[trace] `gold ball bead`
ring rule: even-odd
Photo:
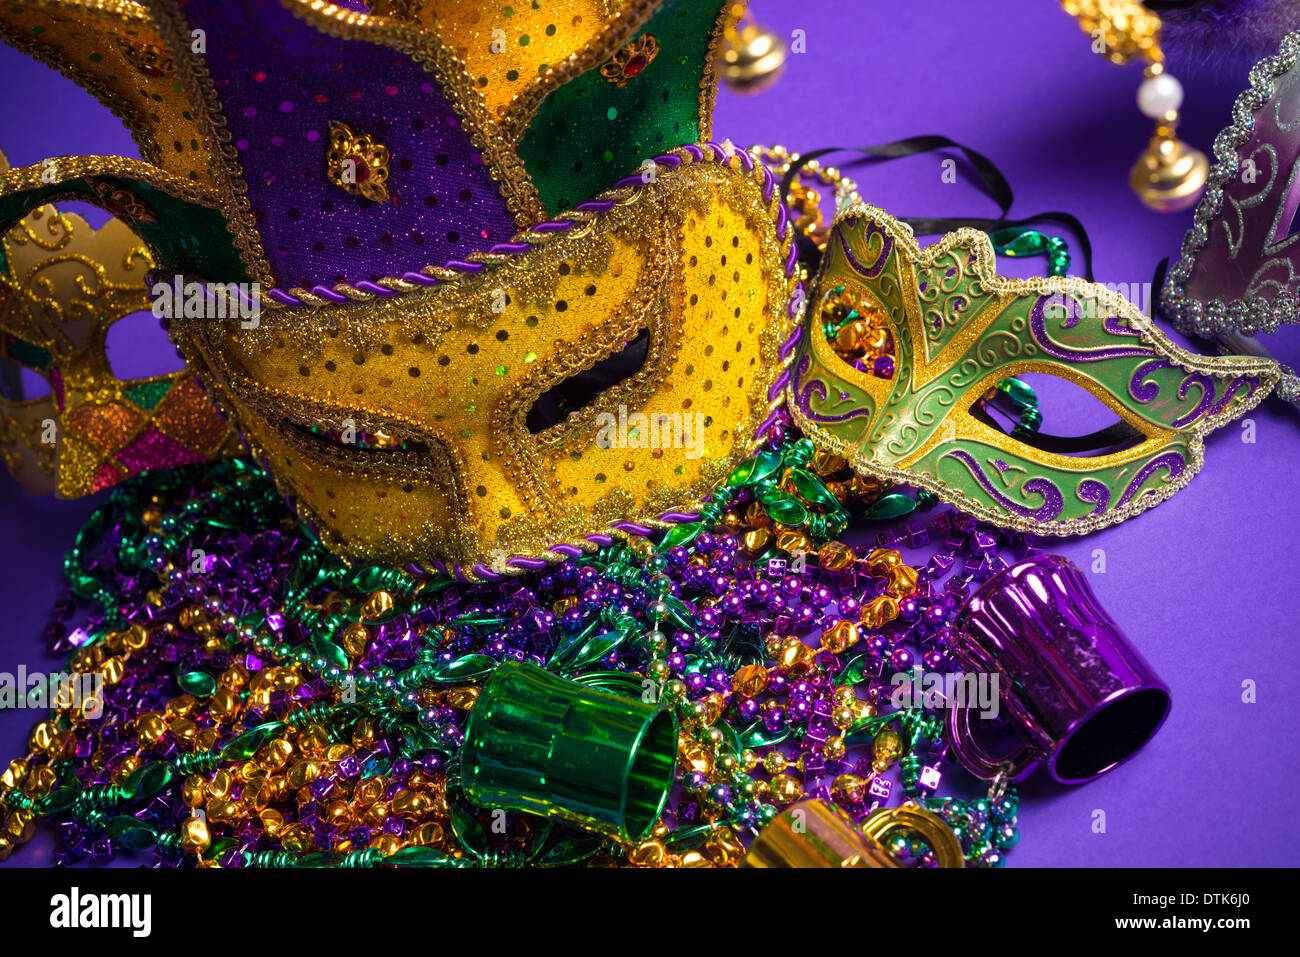
[[[841,774],[834,779],[831,786],[831,793],[833,798],[842,803],[849,804],[859,803],[863,800],[865,792],[865,782],[861,777],[853,774]]]
[[[831,736],[826,739],[822,747],[822,752],[825,758],[829,760],[837,760],[843,758],[847,749],[843,737],[839,736]]]
[[[846,685],[839,685],[834,688],[832,694],[833,701],[839,706],[851,706],[855,704],[857,700],[855,690],[852,686]]]
[[[665,683],[663,691],[663,700],[669,703],[680,701],[685,699],[688,690],[684,682],[675,679]]]
[[[684,736],[679,746],[679,764],[680,768],[689,772],[698,772],[707,776],[712,773],[715,761],[714,756],[708,749]]]
[[[789,765],[788,758],[782,752],[774,751],[766,755],[763,759],[763,765],[765,770],[770,774],[775,775],[785,770]]]
[[[840,706],[833,710],[831,718],[833,724],[838,728],[845,731],[857,721],[857,710],[850,706]]]
[[[803,795],[803,786],[798,778],[789,774],[777,774],[770,782],[770,795],[772,802],[781,805],[788,805],[800,799]]]
[[[364,656],[371,638],[367,629],[362,623],[352,623],[344,630],[341,640],[345,652],[355,659]]]
[[[874,756],[873,767],[882,770],[890,767],[897,762],[903,751],[903,741],[901,736],[898,732],[887,728],[876,735],[873,741],[873,750]]]

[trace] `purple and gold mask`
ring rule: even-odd
[[[479,578],[524,571],[679,521],[759,440],[774,414],[802,299],[791,225],[772,174],[746,154],[709,141],[718,45],[744,5],[713,0],[565,0],[532,6],[426,0],[339,6],[298,0],[149,0],[143,3],[55,0],[0,8],[0,35],[86,84],[130,125],[145,158],[63,157],[0,175],[0,223],[12,223],[43,203],[70,198],[110,206],[151,252],[173,340],[250,449],[328,546],[347,555]],[[239,313],[190,307],[217,287],[238,289]],[[242,303],[256,291],[261,313],[246,314]]]

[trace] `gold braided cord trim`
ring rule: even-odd
[[[707,141],[712,138],[713,118],[719,81],[718,66],[721,59],[721,49],[727,31],[734,29],[746,13],[749,0],[729,0],[719,12],[710,41],[706,66],[700,81],[699,114],[698,119],[700,141]]]
[[[590,210],[569,210],[549,222],[576,222],[584,225],[563,231],[538,231],[535,227],[525,228],[511,237],[510,242],[543,245],[561,237],[573,238],[580,237],[585,229],[603,214]],[[611,202],[618,206],[630,205],[638,201],[643,191],[633,186],[611,188],[591,201]],[[454,283],[474,274],[448,268],[440,264],[429,264],[415,271],[446,283]],[[343,283],[329,287],[331,291],[355,301],[368,301],[388,298]],[[514,260],[514,255],[475,252],[467,255],[462,261],[490,266]],[[303,287],[295,287],[284,292],[308,305],[315,306],[337,304]],[[429,287],[394,277],[379,279],[375,284],[404,293]],[[681,159],[684,165],[696,162],[714,162],[711,150],[705,149],[705,160],[698,161],[685,148],[679,147],[665,152]],[[291,309],[300,307],[280,302],[272,297],[262,299],[263,310]],[[779,206],[779,197],[774,193],[773,203]]]
[[[474,88],[464,64],[435,34],[421,27],[396,19],[348,10],[322,0],[280,0],[294,15],[327,34],[345,39],[358,40],[388,47],[404,54],[434,74],[442,90],[463,122],[474,146],[482,156],[493,178],[503,185],[502,196],[521,228],[543,219],[547,213],[521,161],[492,118],[480,93]]]
[[[765,374],[748,386],[754,395],[755,423],[761,422],[784,402],[783,394],[768,396],[768,387],[794,360],[795,350],[789,350],[784,358],[779,356],[779,345],[799,326],[806,297],[794,299],[794,317],[788,309],[803,272],[786,273],[785,262],[795,231],[789,227],[784,240],[765,235],[760,244],[772,267],[771,283],[780,317],[773,316],[771,354],[764,367]],[[617,540],[640,540],[634,526],[656,529],[670,528],[676,523],[658,518],[668,511],[693,509],[724,475],[711,477],[707,483],[681,490],[641,513],[566,531],[555,537],[511,549],[512,557],[557,562],[569,556],[551,546],[557,542],[589,553],[600,547],[586,538],[605,535]],[[172,329],[172,340],[208,388],[209,394],[228,415],[236,415],[237,405],[227,377],[232,373],[219,351],[208,356],[195,338],[183,332],[180,323]],[[705,149],[705,159],[693,163],[689,160],[665,174],[675,176],[682,167],[724,165],[736,176],[735,183],[748,197],[755,215],[776,219],[780,212],[780,197],[774,189],[770,202],[763,202],[764,176],[760,166],[745,173],[737,156],[716,158],[712,149]],[[528,569],[508,565],[492,567],[480,575],[472,558],[468,564],[416,561],[429,575],[445,571],[471,582],[521,574]],[[347,547],[326,522],[320,522],[310,506],[295,495],[295,489],[278,474],[275,479],[301,516],[333,551]],[[334,321],[331,316],[337,309],[348,310],[349,304],[328,303],[330,310],[309,310],[293,328],[303,330]],[[616,224],[622,215],[617,208],[598,213],[582,231]],[[754,432],[745,437],[737,436],[737,460],[762,441]],[[503,257],[506,270],[528,272],[525,252]],[[267,451],[249,429],[240,436],[256,457],[266,459]],[[439,296],[454,292],[446,287],[420,287],[424,296]],[[633,188],[623,209],[632,205],[647,191]],[[287,395],[274,401],[273,409],[283,412],[290,402]],[[561,234],[563,238],[581,243],[579,228]],[[381,317],[382,306],[376,302],[375,319]],[[629,520],[634,528],[618,528]],[[544,241],[551,242],[555,237],[544,233]],[[394,427],[405,424],[392,416]],[[688,289],[677,292],[684,298]],[[512,282],[507,274],[502,282]],[[678,189],[689,191],[684,183]]]
[[[140,181],[180,199],[215,209],[222,209],[220,192],[214,188],[200,185],[146,162],[117,156],[99,155],[53,157],[28,167],[19,167],[0,172],[0,196],[64,182],[73,179],[103,175],[115,175]],[[52,202],[59,198],[69,198],[85,201],[85,196],[69,192],[65,195],[43,199],[43,203]]]
[[[210,75],[202,58],[193,53],[189,42],[190,31],[180,12],[161,0],[145,0],[174,59],[182,86],[192,100],[196,113],[206,119],[202,133],[210,151],[217,160],[215,173],[220,187],[224,192],[220,208],[227,217],[228,225],[250,276],[257,282],[273,286],[272,272],[265,255],[247,194],[247,186]]]

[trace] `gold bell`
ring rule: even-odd
[[[1178,212],[1191,207],[1197,202],[1206,184],[1209,165],[1205,154],[1177,138],[1172,127],[1160,126],[1130,172],[1130,186],[1146,207],[1162,213]]]
[[[775,33],[750,21],[742,26],[738,23],[726,28],[721,53],[720,71],[724,82],[736,92],[753,93],[766,88],[778,78],[783,69],[787,54],[785,44]]]

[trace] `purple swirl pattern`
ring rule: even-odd
[[[1030,326],[1034,341],[1049,355],[1062,361],[1073,362],[1097,362],[1116,358],[1152,355],[1152,349],[1143,346],[1129,347],[1118,347],[1096,350],[1082,350],[1072,349],[1051,340],[1046,331],[1044,310],[1048,304],[1061,305],[1059,294],[1039,295],[1030,311]],[[1105,325],[1106,330],[1114,334],[1122,334],[1120,330],[1112,328],[1111,320],[1107,319]]]
[[[1175,428],[1180,428],[1199,418],[1211,405],[1216,395],[1216,386],[1213,377],[1202,373],[1193,373],[1184,379],[1179,388],[1178,393],[1179,398],[1185,400],[1189,389],[1194,385],[1199,387],[1201,391],[1200,399],[1192,410],[1186,414],[1174,420],[1170,425]]]
[[[1160,369],[1170,367],[1170,363],[1163,359],[1155,359],[1138,367],[1131,378],[1129,385],[1129,394],[1139,403],[1149,403],[1159,396],[1160,389],[1157,383],[1143,381],[1147,375]]]
[[[1227,387],[1222,395],[1210,410],[1208,414],[1212,417],[1220,413],[1242,387],[1247,387],[1248,391],[1245,398],[1252,396],[1260,386],[1260,379],[1256,376],[1239,376]]]
[[[1186,461],[1180,452],[1172,450],[1154,457],[1148,461],[1130,483],[1117,503],[1117,507],[1123,507],[1137,494],[1147,479],[1158,469],[1165,468],[1168,472],[1167,481],[1175,481],[1182,475],[1186,466]]]
[[[1090,478],[1085,478],[1076,486],[1076,495],[1080,501],[1092,503],[1096,505],[1090,514],[1095,515],[1105,512],[1109,505],[1111,494],[1110,490],[1105,484],[1098,480]]]
[[[815,393],[819,401],[825,403],[828,393],[827,385],[822,379],[814,377],[804,382],[797,398],[800,411],[811,421],[829,424],[843,423],[856,418],[865,417],[869,419],[874,413],[874,409],[865,406],[861,406],[849,412],[840,414],[826,414],[814,412],[810,404],[811,396]]]
[[[1058,486],[1049,479],[1041,477],[1025,482],[1022,487],[1023,491],[1029,494],[1040,494],[1043,498],[1043,504],[1037,509],[1031,509],[1008,498],[997,489],[972,455],[962,450],[955,450],[947,453],[947,457],[955,458],[967,467],[976,481],[990,497],[1007,510],[1039,522],[1048,522],[1060,515],[1064,505],[1064,498]]]

